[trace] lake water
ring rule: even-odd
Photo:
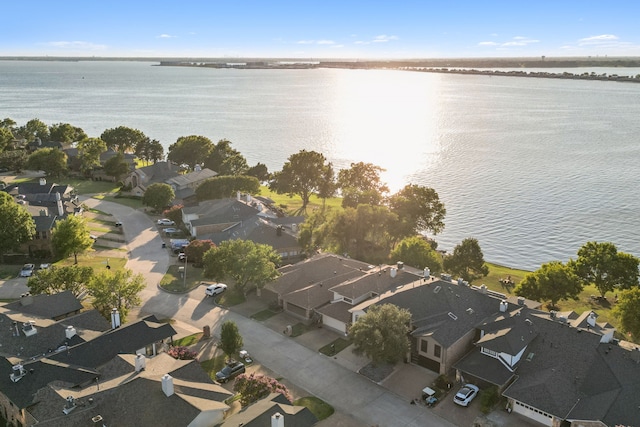
[[[444,232],[436,236],[441,248],[450,250],[465,237],[477,237],[487,260],[509,266],[532,270],[551,260],[568,261],[587,240],[612,241],[620,250],[640,256],[640,203],[636,187],[640,170],[640,84],[626,83],[438,74],[384,70],[246,70],[161,67],[141,62],[40,62],[0,61],[0,118],[10,117],[20,125],[35,117],[49,124],[68,122],[97,137],[107,128],[122,126],[137,128],[167,147],[182,135],[205,135],[215,142],[226,137],[251,163],[264,162],[271,171],[279,170],[289,156],[303,149],[320,151],[338,168],[348,167],[351,162],[370,162],[387,169],[383,177],[394,191],[411,182],[435,188],[447,209]],[[639,69],[584,70],[631,76],[640,73]]]

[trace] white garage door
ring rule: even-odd
[[[552,416],[522,403],[515,401],[514,404],[513,411],[547,426],[551,427],[553,423],[553,418]]]
[[[346,329],[346,327],[345,323],[330,317],[323,315],[322,318],[322,322],[325,326],[333,329],[339,332],[344,333],[345,333]]]

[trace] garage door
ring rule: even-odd
[[[513,411],[547,426],[551,427],[553,423],[553,417],[543,412],[522,403],[515,401],[514,404]]]
[[[440,363],[437,361],[426,357],[419,354],[418,359],[418,365],[426,368],[437,373],[440,373]]]

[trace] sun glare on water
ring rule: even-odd
[[[440,144],[437,131],[438,115],[438,76],[407,72],[371,70],[355,70],[349,73],[341,73],[333,86],[335,103],[333,107],[333,118],[336,134],[332,152],[337,156],[336,163],[337,169],[349,167],[349,159],[370,163],[384,168],[383,180],[388,184],[392,192],[399,189],[408,183],[408,175],[419,169],[423,170],[436,163],[440,152]],[[344,159],[344,164],[338,164]]]

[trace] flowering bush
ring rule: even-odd
[[[193,351],[186,347],[182,346],[172,346],[167,352],[168,354],[176,359],[183,360],[194,360],[197,356],[197,352]]]
[[[236,379],[233,387],[234,391],[241,394],[241,398],[240,401],[242,406],[246,406],[264,397],[273,392],[280,393],[288,400],[292,403],[292,397],[287,387],[282,384],[275,379],[264,375],[257,375],[253,373],[248,375],[244,374],[239,375]]]

